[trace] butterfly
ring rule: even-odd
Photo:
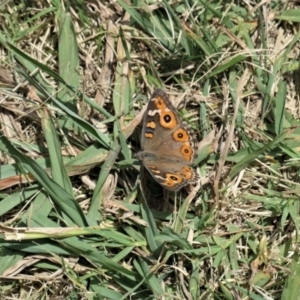
[[[165,188],[172,191],[176,191],[187,185],[198,181],[198,176],[195,170],[192,166],[198,150],[197,141],[193,132],[189,126],[183,121],[179,115],[177,110],[170,101],[167,93],[160,89],[156,89],[151,97],[143,120],[143,126],[141,138],[141,151],[135,155],[143,164],[156,181]]]

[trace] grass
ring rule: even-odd
[[[0,4],[0,191],[1,234],[0,239],[0,299],[299,299],[299,157],[299,108],[298,63],[300,10],[294,2],[184,1],[133,1],[97,2],[19,1],[10,0]],[[140,120],[150,95],[157,87],[164,88],[179,107],[179,112],[197,134],[200,149],[195,164],[202,181],[193,188],[185,188],[176,193],[166,193],[143,172],[133,154],[139,150]]]

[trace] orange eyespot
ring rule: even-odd
[[[182,168],[181,172],[180,172],[182,176],[186,179],[191,179],[193,176],[193,171],[191,167],[187,166],[186,166]]]
[[[180,150],[182,154],[187,161],[191,161],[192,155],[193,155],[193,151],[191,147],[187,144],[184,144],[181,148]]]
[[[173,133],[173,137],[175,141],[181,142],[185,142],[189,141],[189,137],[187,131],[185,129],[181,128],[177,130]]]
[[[177,121],[174,113],[170,111],[162,111],[160,117],[160,125],[163,127],[168,129],[172,129],[177,125]]]
[[[176,174],[172,174],[168,173],[166,174],[166,178],[163,184],[171,188],[172,187],[177,184],[180,184],[183,180],[182,176],[180,176],[179,172],[176,172]]]
[[[157,109],[164,110],[166,108],[166,104],[164,100],[161,96],[159,96],[154,100],[154,104]]]

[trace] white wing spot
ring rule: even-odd
[[[148,115],[153,117],[156,113],[160,114],[161,110],[149,110],[148,113]]]

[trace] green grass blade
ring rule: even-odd
[[[141,259],[137,260],[139,261],[134,261],[133,263],[137,271],[138,271],[142,278],[145,278],[145,280],[152,291],[155,297],[159,297],[163,295],[164,293],[164,291],[159,283],[158,279],[155,276],[151,271],[146,262]]]
[[[69,217],[72,220],[79,226],[83,226],[87,224],[84,216],[81,209],[75,199],[69,194],[50,178],[47,174],[35,161],[16,150],[8,140],[4,136],[0,136],[0,149],[8,154],[12,156],[21,163],[28,172],[33,175],[40,184],[49,194],[57,204]]]
[[[43,130],[47,144],[50,158],[52,171],[51,172],[53,180],[69,193],[71,196],[73,193],[72,186],[64,165],[61,153],[61,149],[57,134],[51,117],[49,113],[41,108],[40,112],[42,116],[42,124]]]
[[[287,86],[286,82],[281,80],[279,83],[278,88],[278,93],[275,99],[275,131],[277,135],[281,134],[283,129],[284,119],[284,114],[285,110]]]
[[[77,43],[76,36],[73,25],[71,15],[62,10],[58,19],[59,23],[58,25],[60,29],[59,36],[60,40],[59,45],[59,72],[61,77],[67,84],[73,88],[73,90],[77,91],[79,87],[79,79],[80,79],[78,71],[79,64],[78,49]],[[57,96],[62,102],[66,103],[71,110],[75,111],[74,103],[74,96],[71,92],[64,84],[60,83],[58,92]]]
[[[260,149],[253,152],[247,156],[241,161],[232,168],[229,174],[229,178],[233,177],[238,173],[245,168],[260,155],[261,155],[271,148],[280,143],[290,134],[291,134],[292,130],[286,130],[272,141]]]

